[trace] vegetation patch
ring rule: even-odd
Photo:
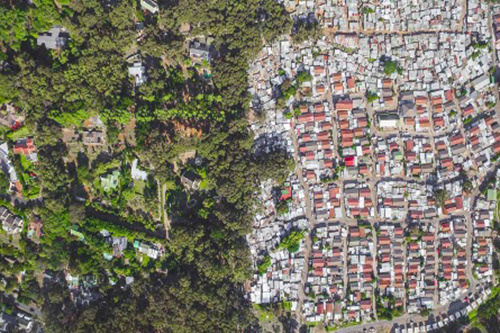
[[[300,243],[304,237],[304,232],[302,231],[292,231],[289,235],[282,239],[279,245],[278,244],[278,249],[286,249],[290,252],[293,253],[298,251],[300,247]]]

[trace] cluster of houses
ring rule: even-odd
[[[388,1],[381,2],[376,5],[356,0],[321,1],[301,0],[297,1],[291,0],[282,0],[284,6],[291,15],[299,17],[305,17],[312,12],[325,27],[341,31],[353,31],[365,30],[370,31],[379,30],[390,31],[457,30],[461,29],[463,8],[461,2],[457,0],[451,0],[444,2],[436,0],[420,3],[414,3],[408,0]],[[477,1],[476,7],[481,2]]]
[[[372,173],[372,162],[370,137],[370,129],[367,115],[363,105],[362,99],[358,98],[354,99],[346,99],[335,101],[335,112],[337,121],[339,152],[342,162],[345,167],[343,174],[344,178],[355,178],[368,175]]]
[[[43,332],[42,325],[33,318],[33,316],[17,308],[12,311],[8,311],[8,314],[6,310],[0,313],[0,332],[12,332],[16,331],[25,332]]]
[[[428,317],[425,321],[414,321],[412,320],[403,324],[395,324],[392,330],[396,333],[433,332],[445,328],[448,324],[459,320],[463,317],[467,317],[472,311],[476,309],[489,298],[492,292],[489,288],[484,289],[480,286],[477,292],[468,297],[468,302],[463,304],[459,309],[449,312],[441,313],[438,315],[432,317]]]
[[[259,304],[264,304],[281,301],[289,301],[293,310],[297,308],[303,280],[303,273],[306,268],[306,260],[304,256],[304,241],[301,239],[298,251],[290,252],[286,247],[280,247],[280,243],[295,230],[307,230],[311,224],[305,216],[305,195],[299,180],[292,175],[287,182],[279,186],[270,181],[264,182],[261,186],[261,192],[259,205],[262,209],[255,215],[253,230],[247,237],[247,242],[249,246],[256,270],[253,283],[247,291],[252,302]],[[278,211],[277,206],[280,202],[286,203],[287,207],[286,211]],[[257,270],[259,266],[264,267]]]
[[[318,103],[311,107],[305,105],[301,105],[300,110],[300,115],[297,116],[297,122],[295,129],[297,133],[300,158],[302,162],[304,175],[307,180],[318,180],[330,177],[330,172],[325,172],[335,167],[333,156],[333,145],[330,132],[331,126],[331,115],[328,108],[322,103]]]
[[[472,252],[473,274],[476,279],[484,283],[491,283],[493,272],[493,262],[494,248],[492,236],[494,218],[497,210],[497,202],[498,198],[497,191],[500,187],[500,172],[497,168],[493,181],[488,182],[486,187],[476,199],[472,214],[473,234]]]
[[[407,213],[407,199],[406,201],[407,193],[407,183],[403,181],[387,181],[385,182],[381,182],[377,184],[377,204],[379,212],[379,216],[384,219],[401,220],[405,220]]]
[[[452,30],[459,29],[461,23],[462,5],[460,1],[453,0],[444,2],[436,0],[410,5],[410,1],[404,0],[400,0],[392,2],[383,2],[381,6],[369,5],[362,6],[361,11],[363,28],[367,30],[411,31],[430,30]]]
[[[405,155],[404,153],[404,158],[406,166],[406,175],[424,180],[426,180],[431,173],[434,172],[434,160],[435,160],[431,137],[419,136],[403,135],[402,139]]]
[[[424,92],[431,91],[436,92],[465,87],[474,89],[479,92],[490,85],[489,71],[492,65],[492,59],[487,47],[483,47],[466,32],[423,32],[416,34],[408,33],[403,35],[393,34],[376,34],[365,35],[337,33],[331,38],[333,43],[336,47],[324,52],[328,55],[328,68],[330,73],[343,73],[347,76],[355,78],[355,87],[354,91],[362,93],[369,92],[375,93],[379,98],[374,103],[377,108],[393,109],[397,102],[391,91],[391,84],[387,79],[397,79],[402,91],[415,92]],[[399,70],[387,76],[383,69],[389,61],[395,63]],[[485,40],[490,37],[484,36]]]
[[[372,199],[372,192],[369,186],[366,182],[352,181],[345,181],[344,184],[343,194],[346,214],[347,217],[354,218],[371,218],[375,217],[375,205]]]
[[[62,139],[64,143],[69,144],[73,144],[81,142],[88,147],[93,147],[104,146],[106,143],[106,135],[104,131],[99,129],[93,129],[80,131],[76,129],[63,128],[62,130],[63,134]]]
[[[439,222],[438,239],[439,271],[438,276],[439,301],[442,306],[456,300],[468,289],[469,285],[468,279],[466,273],[468,263],[466,250],[467,244],[467,230],[465,218],[457,216],[450,219]]]
[[[442,180],[451,179],[456,177],[460,169],[467,171],[471,170],[473,165],[468,157],[464,143],[464,138],[460,131],[455,131],[434,138],[434,142],[436,154],[436,162],[439,166],[437,174],[438,178]]]
[[[97,300],[101,297],[97,290],[98,282],[97,277],[93,275],[73,276],[69,272],[65,274],[65,279],[70,292],[70,298],[76,305],[81,306],[89,305],[91,303]]]
[[[347,304],[346,308],[348,320],[358,322],[364,320],[369,320],[372,318],[374,309],[372,300],[374,292],[374,284],[373,286],[375,257],[374,256],[374,235],[372,225],[366,226],[349,226],[348,231],[347,264]]]
[[[465,127],[465,134],[467,138],[470,156],[479,173],[484,175],[490,169],[500,153],[500,128],[495,111],[484,113],[477,117]]]
[[[298,45],[287,35],[264,47],[249,69],[252,111],[266,117],[266,122],[255,122],[252,126],[258,139],[264,133],[276,132],[274,138],[296,159],[298,172],[293,177],[304,208],[310,206],[311,218],[310,223],[312,246],[309,255],[304,251],[307,268],[301,313],[309,323],[323,322],[332,325],[372,320],[380,306],[412,314],[429,313],[463,298],[472,282],[491,283],[493,257],[492,224],[496,201],[496,185],[490,185],[478,199],[470,197],[485,179],[500,157],[496,92],[492,91],[492,43],[500,25],[500,7],[495,5],[493,26],[489,25],[487,4],[478,0],[467,1],[467,6],[456,0],[410,3],[406,0],[382,1],[375,5],[354,0],[324,1],[293,1],[284,0],[283,4],[295,20],[317,20],[325,30],[325,37]],[[268,247],[252,247],[256,263],[286,235],[286,224],[282,224],[272,237],[260,221],[255,225],[251,240],[267,238]],[[471,308],[432,321],[412,325],[423,330],[436,329],[470,312]]]
[[[374,174],[379,177],[404,177],[404,165],[403,160],[404,158],[400,144],[400,138],[396,135],[387,135],[389,136],[382,137],[382,136],[373,138],[374,162]]]
[[[144,255],[152,259],[157,259],[162,256],[163,256],[164,252],[164,247],[160,244],[153,244],[143,241],[135,240],[133,245],[135,250]],[[115,247],[115,243],[118,247],[119,251],[123,251],[126,247],[122,238],[119,241],[113,240],[113,247]]]
[[[331,183],[326,185],[320,184],[315,185],[311,188],[312,194],[311,200],[313,203],[314,210],[314,214],[316,222],[324,222],[335,218],[336,219],[342,218],[344,214],[342,209],[340,189],[337,184]]]
[[[262,275],[257,278],[256,285],[252,286],[250,297],[251,301],[260,304],[265,304],[283,301],[291,301],[291,310],[295,311],[297,307],[299,295],[302,287],[302,272],[304,271],[306,264],[302,251],[291,253],[285,249],[279,249],[269,253],[271,264],[270,268]]]
[[[375,289],[373,284],[374,280],[374,248],[372,226],[347,226],[341,223],[334,222],[326,224],[319,224],[314,231],[315,240],[309,260],[309,272],[306,285],[306,291],[310,298],[304,302],[302,312],[307,322],[324,322],[330,325],[339,325],[348,322],[358,322],[366,320],[372,316],[374,311],[372,299]]]
[[[309,273],[307,279],[307,287],[310,295],[316,298],[305,303],[303,307],[303,313],[306,317],[308,321],[319,322],[341,322],[344,318],[344,313],[342,310],[345,306],[346,287],[345,282],[345,264],[346,260],[345,251],[347,243],[347,229],[345,224],[338,223],[318,224],[314,230],[315,241],[312,247],[313,251],[309,259]]]
[[[407,284],[409,288],[407,309],[408,313],[416,313],[428,309],[434,309],[436,305],[436,276],[437,252],[435,244],[436,238],[436,230],[435,225],[419,223],[412,226],[407,244],[407,255],[406,260],[407,268],[406,272],[407,276]]]
[[[0,206],[0,220],[2,224],[2,229],[9,235],[13,235],[21,233],[23,229],[24,224],[24,220],[17,216],[12,214],[8,209],[2,206],[1,208]]]
[[[306,216],[306,194],[300,179],[294,173],[281,185],[271,180],[263,182],[260,187],[258,201],[259,209],[254,218],[253,232],[246,236],[256,270],[253,283],[247,291],[252,302],[260,304],[282,301],[290,302],[292,311],[296,310],[299,303],[299,295],[303,287],[303,278],[307,263],[304,254],[304,244],[302,240],[299,250],[293,253],[278,245],[294,230],[306,230],[310,228],[310,222]],[[293,157],[297,151],[290,132],[292,128],[290,120],[280,111],[274,109],[275,101],[270,102],[274,108],[267,108],[257,96],[254,90],[249,89],[254,98],[252,102],[256,116],[263,115],[267,117],[266,121],[256,121],[251,124],[251,128],[255,134],[254,155],[267,154],[273,151],[283,151]],[[257,267],[268,261],[265,271],[257,272]],[[200,52],[194,52],[191,57],[198,58],[205,56]],[[267,86],[266,91],[273,96],[272,86]],[[285,205],[286,209],[279,209],[277,205]],[[308,140],[306,136],[301,139]]]
[[[379,292],[379,297],[384,298],[390,298],[394,299],[394,307],[399,308],[403,307],[405,302],[405,279],[404,275],[405,269],[405,256],[406,256],[404,244],[405,240],[404,235],[404,230],[400,223],[385,222],[387,223],[380,223],[377,230],[377,259],[378,281],[377,285]],[[383,304],[385,308],[389,304]]]
[[[11,104],[2,104],[0,107],[0,124],[13,130],[20,128],[24,124],[25,116],[19,112],[17,108]]]

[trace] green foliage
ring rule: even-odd
[[[420,316],[425,317],[429,316],[431,314],[431,310],[426,308],[424,308],[420,310]]]
[[[376,305],[377,317],[383,320],[392,320],[397,317],[401,316],[403,313],[403,307],[395,307],[395,300],[394,296],[391,295],[387,296],[382,296],[384,297],[376,296]]]
[[[370,7],[363,7],[362,11],[364,15],[365,14],[371,14],[375,13],[375,9],[374,9]]]
[[[282,301],[282,306],[283,310],[290,312],[292,308],[292,302],[288,301]]]
[[[471,323],[475,324],[479,324],[485,327],[487,331],[494,331],[498,325],[498,308],[500,305],[500,295],[499,297],[500,290],[500,286],[495,286],[497,287],[492,288],[492,292],[487,300],[479,306],[476,310],[472,311],[469,315],[469,319]]]
[[[386,61],[384,64],[384,73],[387,75],[391,75],[397,71],[398,70],[398,66],[397,66],[396,62],[392,61]]]
[[[302,71],[298,73],[296,79],[298,83],[300,83],[310,81],[314,78],[313,77],[308,71]]]
[[[463,120],[463,124],[466,125],[470,123],[471,123],[474,118],[472,116],[468,116],[467,118]]]
[[[271,265],[271,259],[269,255],[266,255],[262,261],[262,262],[258,264],[258,271],[260,275],[264,275],[267,271],[267,270]]]
[[[186,119],[196,119],[200,121],[208,119],[213,119],[217,121],[221,121],[225,119],[225,112],[218,109],[216,103],[220,103],[222,100],[221,96],[217,96],[212,94],[206,95],[202,94],[198,94],[189,103],[180,105],[166,110],[156,110],[159,120],[166,120],[175,118]]]
[[[7,134],[7,137],[13,141],[14,141],[18,139],[23,138],[29,135],[31,131],[27,126],[22,126],[22,127],[18,129],[15,131],[11,131],[11,132]]]
[[[289,209],[288,202],[284,200],[280,200],[276,205],[276,211],[277,215],[283,215],[288,213],[289,211]]]
[[[24,11],[18,8],[12,8],[0,7],[0,44],[7,45],[14,50],[19,50],[22,42],[28,38],[28,31],[26,26],[27,20],[27,12]]]
[[[2,171],[1,173],[0,171],[0,193],[5,193],[9,190],[10,184],[10,179],[8,175]]]
[[[367,100],[369,103],[373,103],[374,101],[379,99],[379,97],[377,93],[373,92],[367,92]]]
[[[293,42],[299,44],[307,41],[311,41],[315,42],[322,37],[323,33],[321,29],[321,26],[318,21],[312,21],[305,19],[303,20],[297,20],[294,24],[292,35]]]
[[[471,193],[471,192],[473,189],[473,185],[471,180],[467,179],[465,180],[464,181],[462,185],[463,189],[466,193]]]
[[[282,83],[282,84],[280,88],[281,89],[282,97],[285,99],[283,100],[288,100],[290,97],[295,96],[296,92],[296,87],[289,78]]]
[[[261,50],[263,40],[270,41],[291,29],[291,20],[282,6],[273,0],[230,0],[226,2],[203,2],[187,1],[160,4],[162,12],[170,13],[145,20],[145,37],[137,44],[134,17],[143,20],[135,2],[125,0],[107,7],[98,1],[36,0],[27,12],[20,6],[0,11],[0,42],[13,65],[12,72],[0,74],[0,102],[9,101],[24,111],[35,129],[25,127],[35,137],[39,153],[39,165],[31,166],[39,177],[45,200],[36,203],[36,211],[42,219],[44,234],[39,244],[27,241],[25,256],[32,255],[15,269],[26,269],[26,275],[49,268],[57,272],[64,268],[76,274],[93,274],[102,279],[98,286],[103,300],[78,309],[70,299],[66,286],[46,285],[39,294],[29,282],[19,296],[33,299],[35,294],[43,295],[46,330],[79,332],[110,331],[234,332],[235,327],[248,327],[252,322],[249,306],[240,291],[242,284],[250,275],[251,266],[243,235],[251,228],[251,212],[256,184],[269,178],[283,181],[289,174],[293,163],[283,151],[256,156],[252,149],[253,139],[244,116],[248,106],[247,81],[248,62]],[[169,192],[179,191],[179,178],[173,170],[180,154],[194,148],[203,159],[203,191],[192,194],[198,201],[197,211],[189,215],[176,206],[170,209],[183,223],[173,226],[169,243],[164,240],[165,232],[155,226],[160,223],[138,209],[157,210],[157,185],[154,179],[132,185],[126,161],[131,151],[139,157],[142,165],[163,183],[169,184]],[[74,150],[70,155],[61,140],[62,127],[81,126],[83,120],[98,114],[106,125],[110,143],[103,154],[88,148],[90,161],[75,162]],[[213,36],[217,57],[210,65],[213,76],[210,85],[189,68],[187,79],[179,66],[185,59],[184,36],[179,33],[180,23],[190,22],[195,35]],[[166,244],[165,260],[139,261],[133,250],[125,252],[123,258],[106,261],[101,254],[111,252],[99,233],[103,228],[118,236]],[[48,51],[36,46],[35,37],[59,23],[69,30],[71,40],[65,50]],[[148,81],[137,88],[131,84],[126,61],[132,45],[137,46],[147,65]],[[112,167],[118,167],[121,173],[120,188],[113,193],[100,193],[93,184],[96,178]],[[136,144],[119,145],[120,133],[134,117]],[[202,131],[202,137],[185,137],[176,132],[179,123]],[[76,224],[85,236],[85,242],[79,242],[69,235],[69,227]],[[134,275],[136,281],[130,288],[124,288],[118,275]],[[82,193],[84,186],[88,198],[85,206],[76,200],[75,193]],[[109,276],[118,283],[116,287],[107,286]],[[296,87],[290,86],[285,94],[294,95]],[[168,276],[156,271],[168,268]]]
[[[443,208],[446,200],[448,200],[449,196],[449,194],[446,190],[442,189],[439,189],[434,191],[433,197],[439,207]]]
[[[49,118],[57,122],[65,127],[69,127],[72,125],[78,127],[82,125],[83,121],[87,119],[93,115],[89,114],[84,110],[78,110],[74,112],[63,112],[60,110],[52,110],[49,114]]]
[[[472,44],[472,45],[474,49],[485,49],[489,47],[489,43],[484,41],[477,41]]]
[[[5,103],[10,101],[16,98],[18,94],[18,91],[15,86],[15,82],[13,81],[15,78],[14,74],[1,73],[0,78],[0,103]]]
[[[57,8],[54,2],[50,0],[32,0],[35,7],[31,12],[32,16],[32,22],[34,29],[38,32],[48,31],[52,26],[60,22],[60,16],[58,12]]]
[[[269,305],[259,304],[254,304],[253,307],[256,313],[259,320],[259,322],[265,322],[273,320],[274,316],[274,313]]]
[[[304,237],[304,233],[301,231],[292,231],[288,236],[282,239],[278,247],[278,249],[287,249],[288,251],[293,253],[298,251],[300,247],[300,243],[301,241]]]

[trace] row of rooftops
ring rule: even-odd
[[[486,301],[491,294],[491,290],[488,285],[484,290],[480,285],[478,288],[479,291],[469,297],[467,302],[462,305],[459,310],[456,310],[452,313],[442,313],[436,316],[427,318],[425,321],[419,321],[402,324],[395,324],[393,328],[395,333],[409,333],[432,332],[443,328],[449,324],[469,315],[474,310],[478,308],[482,303]]]
[[[435,299],[439,299],[442,305],[463,296],[468,287],[465,269],[467,262],[465,251],[466,226],[464,217],[456,217],[452,219],[440,221],[438,230],[430,225],[421,225],[405,231],[399,223],[386,222],[377,225],[377,237],[372,241],[372,227],[349,227],[337,222],[318,225],[314,232],[315,240],[310,258],[310,268],[306,286],[306,293],[312,291],[319,300],[306,300],[303,309],[304,315],[308,321],[315,322],[325,320],[327,324],[341,324],[345,322],[366,320],[371,316],[372,302],[366,300],[374,290],[371,282],[377,281],[375,285],[384,297],[395,297],[395,307],[402,308],[406,294],[405,288],[409,287],[407,298],[409,312],[418,312],[424,308],[431,309],[435,307]],[[372,255],[375,239],[378,245],[375,259]],[[373,280],[374,266],[377,270],[379,279]],[[346,270],[348,287],[344,285],[344,270]],[[331,314],[333,304],[340,310]],[[345,242],[349,252],[343,253]],[[404,236],[410,231],[410,236]]]
[[[466,8],[454,1],[418,3],[411,14],[403,3],[398,12],[385,22],[373,22],[374,29],[389,28],[424,30],[428,18],[436,30],[397,34],[373,32],[351,34],[340,31],[316,42],[314,48],[310,44],[294,45],[286,36],[265,48],[250,67],[250,92],[253,97],[252,106],[268,116],[267,123],[252,126],[258,132],[287,133],[291,128],[298,142],[297,154],[304,178],[310,189],[308,193],[316,222],[356,217],[404,221],[428,220],[421,227],[422,239],[412,238],[409,246],[391,231],[361,239],[356,236],[342,236],[341,227],[332,232],[332,241],[313,244],[306,290],[319,295],[326,292],[331,298],[304,301],[303,312],[309,321],[332,319],[336,322],[370,320],[371,302],[360,303],[374,289],[370,276],[363,273],[365,261],[379,264],[371,269],[383,278],[377,282],[396,297],[398,306],[402,301],[401,272],[411,271],[409,283],[414,292],[407,300],[407,311],[418,312],[424,308],[432,308],[463,296],[463,290],[467,288],[463,270],[469,263],[463,252],[466,230],[463,218],[443,223],[447,217],[472,209],[472,200],[463,194],[463,182],[456,180],[461,170],[478,176],[471,178],[473,186],[478,186],[486,173],[492,167],[498,121],[488,105],[496,102],[491,86],[490,70],[493,60],[487,48],[477,47],[476,42],[488,42],[489,30],[484,4],[471,0]],[[393,8],[384,3],[378,5],[373,13],[369,10],[364,11],[357,1],[298,1],[293,3],[295,15],[306,17],[300,8],[314,11],[320,7],[319,18],[323,24],[335,24],[345,12],[358,13],[345,21],[346,27],[360,27]],[[285,80],[293,81],[297,73],[304,71],[312,74],[312,80],[298,86],[305,94],[298,101],[293,95],[286,102],[285,110],[276,109],[276,93]],[[445,189],[450,195],[441,208],[432,198],[434,190]],[[384,177],[396,175],[405,185],[398,188],[390,181],[370,181],[371,176]],[[384,62],[394,60],[402,73],[383,74]],[[477,244],[488,244],[489,231],[479,228]],[[396,261],[403,252],[413,255],[407,266]],[[343,278],[345,272],[355,292],[347,296]],[[361,95],[374,92],[378,98],[367,105]],[[414,18],[402,23],[396,23],[401,12]],[[374,117],[368,117],[367,107],[375,110]],[[341,245],[350,241],[347,254]],[[434,222],[438,217],[443,219],[439,225]],[[435,186],[425,185],[425,181],[433,182]],[[358,183],[349,184],[352,179],[358,179]],[[382,242],[374,248],[374,240]],[[327,102],[332,94],[333,104]]]
[[[410,31],[429,30],[456,30],[460,29],[462,13],[465,9],[460,1],[453,0],[447,1],[428,1],[424,3],[418,3],[402,0],[378,3],[377,6],[357,0],[333,1],[334,2],[322,1],[302,0],[298,1],[292,0],[283,0],[283,4],[292,15],[299,17],[307,17],[313,12],[323,26],[344,31],[356,31],[360,29],[369,30],[397,31],[406,30]],[[478,13],[471,12],[474,18]]]
[[[326,42],[319,43],[320,47],[324,47],[328,58],[329,73],[345,73],[345,77],[349,78],[350,86],[354,84],[360,92],[369,91],[378,91],[379,82],[385,75],[382,70],[383,62],[378,59],[383,56],[395,60],[403,70],[401,75],[393,74],[394,78],[398,78],[402,90],[448,90],[456,86],[468,85],[479,91],[489,87],[489,78],[488,71],[492,64],[492,60],[486,49],[480,49],[474,51],[472,46],[461,55],[462,59],[458,60],[450,50],[436,44],[435,49],[427,51],[429,63],[418,63],[426,57],[421,55],[404,53],[394,55],[379,51],[373,54],[362,55],[357,53],[370,48],[371,42],[378,47],[374,50],[386,48],[381,46],[385,43],[393,43],[393,39],[389,39],[384,35],[376,37],[367,35],[367,45],[363,45],[362,40],[358,37],[344,36],[338,41],[344,43],[351,38],[355,38],[352,45],[348,43],[349,47],[358,50],[352,55],[338,49],[327,51],[328,47]],[[278,52],[276,57],[275,52],[265,48],[261,59],[255,62],[251,70],[252,76],[260,82],[258,87],[263,99],[267,89],[272,86],[272,67],[281,67],[289,76],[300,69],[309,71],[319,79],[325,76],[325,71],[320,69],[326,65],[317,61],[318,57],[313,57],[310,49],[306,48],[293,52],[287,41],[283,41],[287,46],[283,48],[278,45],[278,49],[285,50],[289,53]],[[458,37],[453,34],[445,33],[427,34],[405,37],[406,44],[420,43],[425,44],[435,36],[439,36],[442,43],[455,43]],[[346,61],[357,58],[355,67],[341,65],[345,54]],[[471,35],[463,34],[465,40],[460,41],[460,45],[472,45]],[[430,75],[428,80],[423,80],[427,71],[441,71]],[[450,75],[454,75],[458,79],[452,84],[448,83]],[[333,77],[332,91],[335,92],[337,83]],[[472,56],[476,51],[484,55],[480,57]],[[444,57],[443,61],[436,61],[440,53]],[[407,64],[406,61],[417,61],[415,65]],[[436,81],[434,77],[437,73],[440,79]],[[362,68],[358,67],[360,63],[365,63]],[[432,65],[435,61],[440,64],[437,66]],[[395,48],[390,48],[391,52],[395,52]],[[324,87],[324,82],[318,84]],[[423,50],[428,48],[422,45]],[[264,57],[268,61],[262,61]],[[458,67],[457,64],[465,64]],[[421,71],[422,77],[418,76]],[[404,38],[398,36],[394,38]],[[340,85],[342,81],[337,81]]]

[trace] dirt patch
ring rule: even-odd
[[[180,160],[183,164],[188,160],[195,157],[196,156],[196,152],[195,150],[191,150],[183,153],[179,155],[179,158]]]
[[[188,160],[193,158],[196,156],[196,152],[195,150],[191,150],[183,153],[178,156],[181,165],[186,163]],[[174,172],[178,173],[179,171],[179,164],[176,162],[174,162]]]
[[[201,128],[193,127],[187,124],[186,124],[173,120],[171,123],[173,124],[175,132],[184,137],[196,137],[200,138],[202,134],[202,132]]]
[[[182,23],[180,27],[180,32],[183,34],[189,34],[190,30],[191,32],[191,27],[190,23]]]
[[[118,136],[119,142],[125,142],[129,145],[131,146],[135,146],[136,144],[135,132],[136,124],[136,119],[132,117],[128,124]]]

